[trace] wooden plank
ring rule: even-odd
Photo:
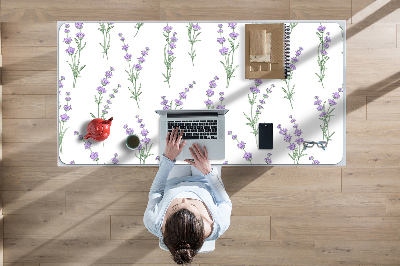
[[[3,215],[14,214],[58,214],[60,215],[65,214],[65,191],[44,192],[46,191],[3,191]]]
[[[6,71],[18,70],[29,71],[41,70],[43,71],[47,70],[48,71],[52,70],[53,71],[57,69],[57,47],[50,46],[44,47],[34,47],[30,46],[28,47],[3,47],[3,69]]]
[[[345,241],[350,240],[355,241],[359,240],[372,241],[400,241],[400,235],[392,233],[400,230],[400,217],[329,217],[325,216],[295,217],[291,216],[277,217],[273,216],[271,221],[272,227],[271,240],[290,240],[294,239],[301,240],[338,240]]]
[[[360,241],[327,240],[326,240],[315,240],[315,254],[317,263],[332,263],[336,262],[338,264],[343,262],[365,264],[371,265],[372,264],[392,264],[396,265],[400,260],[400,241],[368,241],[364,240]]]
[[[352,6],[353,10],[352,23],[355,24],[361,25],[365,28],[369,27],[370,25],[382,23],[398,23],[400,15],[399,9],[400,5],[398,1],[383,0],[379,1],[373,0],[352,0],[353,2]]]
[[[392,49],[396,48],[396,25],[392,23],[377,23],[370,26],[366,28],[361,25],[353,24],[349,26],[346,30],[357,32],[355,36],[346,40],[346,47],[351,47],[352,50],[356,48],[364,50],[366,48],[383,48]],[[350,57],[354,54],[349,54]],[[372,35],[375,38],[371,38]]]
[[[309,167],[301,167],[297,168],[293,167],[275,167],[269,168],[265,167],[237,167],[233,166],[231,167],[224,167],[222,176],[225,187],[227,191],[266,192],[264,193],[276,192],[287,193],[308,191],[319,192],[323,191],[330,192],[340,192],[341,180],[341,170],[337,167],[326,167],[321,168]]]
[[[352,121],[355,120],[365,120],[366,118],[366,97],[364,96],[347,96],[346,99],[346,120]]]
[[[349,47],[346,47],[347,56],[346,61],[346,71],[353,73],[383,73],[387,76],[395,74],[399,72],[400,64],[398,60],[394,59],[400,57],[400,49],[388,49],[379,47],[359,48],[352,46]],[[368,62],[375,62],[373,63],[366,63]],[[395,38],[394,36],[391,38]]]
[[[390,75],[382,71],[377,70],[377,73],[369,73],[351,72],[347,71],[346,82],[347,96],[369,96],[380,97],[384,96],[389,97],[394,97],[392,96],[400,97],[400,70],[394,74]]]
[[[388,193],[386,199],[386,215],[389,216],[400,216],[400,195],[397,191],[397,193]]]
[[[3,95],[3,118],[7,119],[8,118],[46,118],[45,107],[45,95]]]
[[[36,190],[45,191],[54,191],[58,190],[67,191],[114,191],[118,192],[129,191],[134,191],[138,192],[149,191],[159,167],[131,167],[127,166],[119,167],[105,166],[100,168],[94,167],[50,167],[45,166],[41,167],[34,167],[4,167],[3,174],[3,189],[7,190],[32,191]]]
[[[57,71],[3,71],[3,94],[40,94],[57,95]]]
[[[103,191],[97,192],[70,192],[66,191],[66,210],[68,214],[93,214],[118,215],[143,215],[147,206],[149,192],[107,192]]]
[[[332,0],[320,0],[315,2],[311,2],[299,0],[290,0],[290,20],[295,20],[347,20],[351,18],[351,0],[342,0],[338,1]]]
[[[356,144],[365,143],[377,145],[384,144],[400,144],[400,140],[398,137],[400,134],[400,121],[373,121],[369,120],[359,121],[354,120],[346,125],[346,138],[347,144]]]
[[[3,143],[3,166],[29,166],[40,167],[57,166],[57,144],[45,142],[39,143]]]
[[[234,240],[243,239],[251,239],[270,240],[270,216],[232,216],[229,228],[219,239],[236,239]],[[111,239],[150,239],[155,236],[150,233],[145,227],[143,223],[143,216],[111,216]]]
[[[202,0],[194,1],[167,0],[169,1],[161,0],[160,3],[160,21],[168,21],[172,20],[176,21],[185,20],[191,21],[196,20],[236,20],[234,22],[240,20],[252,20],[257,19],[280,20],[289,19],[289,0],[281,1],[274,1],[270,0],[264,1],[253,0],[245,1],[235,1],[234,4],[230,1],[227,0],[211,1]]]
[[[399,121],[400,119],[400,97],[382,97],[378,98],[378,97],[367,96],[367,119],[369,120],[388,121],[386,120]]]
[[[372,193],[368,194],[362,193],[333,193],[319,192],[287,193],[281,193],[243,192],[239,191],[230,197],[233,207],[232,212],[232,216],[246,216],[250,215],[257,216],[313,216],[317,214],[323,216],[385,216],[386,213],[385,206],[386,193]]]
[[[57,46],[57,21],[51,21],[43,23],[37,23],[15,22],[3,22],[1,26],[2,28],[2,44],[4,47],[11,46]]]
[[[375,169],[363,168],[357,168],[353,169],[349,168],[343,168],[343,173],[342,182],[343,192],[359,192],[372,193],[379,192],[381,193],[386,192],[390,192],[395,193],[400,191],[400,181],[398,178],[400,175],[400,169],[398,168]]]
[[[58,21],[69,20],[74,21],[78,20],[91,21],[97,21],[101,15],[101,21],[113,21],[116,19],[122,21],[152,21],[160,19],[160,0],[137,0],[101,1],[93,0],[79,1],[79,4],[71,4],[71,2],[66,0],[52,1],[54,0],[42,0],[38,2],[29,0],[21,0],[17,1],[11,0],[2,0],[1,21],[6,22],[37,22]],[[95,12],[86,12],[91,9],[97,10]]]
[[[93,266],[91,265],[96,266],[149,266],[149,264],[144,264],[132,263],[134,264],[129,263],[125,263],[121,264],[117,263],[87,263],[81,262],[83,263],[40,263],[41,266]],[[162,263],[164,264],[156,264],[156,266],[169,266],[176,265],[176,263],[172,263],[168,264],[166,263]],[[196,264],[192,263],[189,265],[194,266],[200,266],[200,264]],[[171,259],[169,260],[173,262]]]
[[[83,239],[87,238],[92,239],[110,239],[110,215],[71,215],[41,214],[27,215],[6,215],[4,223],[4,238],[24,238],[47,239]]]
[[[375,145],[371,145],[367,143],[358,143],[360,144],[347,143],[347,157],[346,168],[391,168],[399,166],[400,156],[400,145],[385,144]]]
[[[40,261],[40,263],[76,263],[80,262],[89,263],[135,263],[135,265],[142,263],[149,263],[154,265],[164,263],[173,263],[170,252],[167,252],[159,248],[158,240],[92,240],[88,239],[80,240],[54,240],[32,239],[5,239],[5,247],[8,251],[3,260],[9,262],[16,261],[21,258],[26,262],[31,262]],[[211,261],[214,263],[233,264],[235,263],[247,265],[250,260],[252,264],[259,265],[264,265],[267,260],[269,264],[281,264],[314,265],[315,260],[314,249],[314,241],[274,241],[219,239],[216,242],[216,248],[214,252],[204,254],[200,253],[195,257],[195,263],[206,263]],[[236,248],[240,247],[240,253]],[[222,258],[221,254],[227,254]],[[73,258],[70,254],[74,254]]]
[[[57,95],[45,95],[45,105],[46,119],[57,119],[57,112],[58,106],[57,99]],[[64,99],[63,103],[65,104],[66,102]],[[61,112],[64,110],[62,109],[59,111]],[[61,95],[60,97],[62,97]]]
[[[13,263],[5,263],[2,265],[7,266],[40,266],[39,263],[27,263],[19,262],[21,263],[15,262]]]
[[[57,143],[57,119],[3,119],[3,142],[45,142]],[[29,135],[27,135],[27,131],[29,131]]]
[[[362,11],[374,2],[377,0],[352,0],[352,18],[358,13]],[[356,20],[353,22],[353,19],[352,22],[353,24],[354,23],[358,22]]]

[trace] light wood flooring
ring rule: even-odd
[[[159,167],[57,167],[56,20],[106,21],[257,20],[337,20],[347,20],[347,166],[341,167],[222,167],[222,178],[233,205],[230,228],[217,240],[215,252],[197,255],[194,265],[400,265],[400,0],[375,1],[371,0],[281,0],[235,0],[193,1],[168,0],[1,0],[2,108],[2,209],[4,232],[4,265],[31,266],[80,265],[174,265],[169,253],[158,248],[158,239],[145,228],[142,220],[148,199],[148,192]]]

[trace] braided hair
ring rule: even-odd
[[[163,234],[164,238],[164,243],[170,251],[173,259],[177,264],[191,263],[204,243],[205,239],[205,232],[203,219],[195,216],[193,212],[183,208],[171,215],[166,221],[165,226],[165,230]]]

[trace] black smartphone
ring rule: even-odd
[[[273,149],[273,123],[259,123],[259,149]]]

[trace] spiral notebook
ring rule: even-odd
[[[290,56],[290,45],[289,26],[287,26],[283,23],[276,24],[245,24],[245,79],[287,79],[288,71]]]

